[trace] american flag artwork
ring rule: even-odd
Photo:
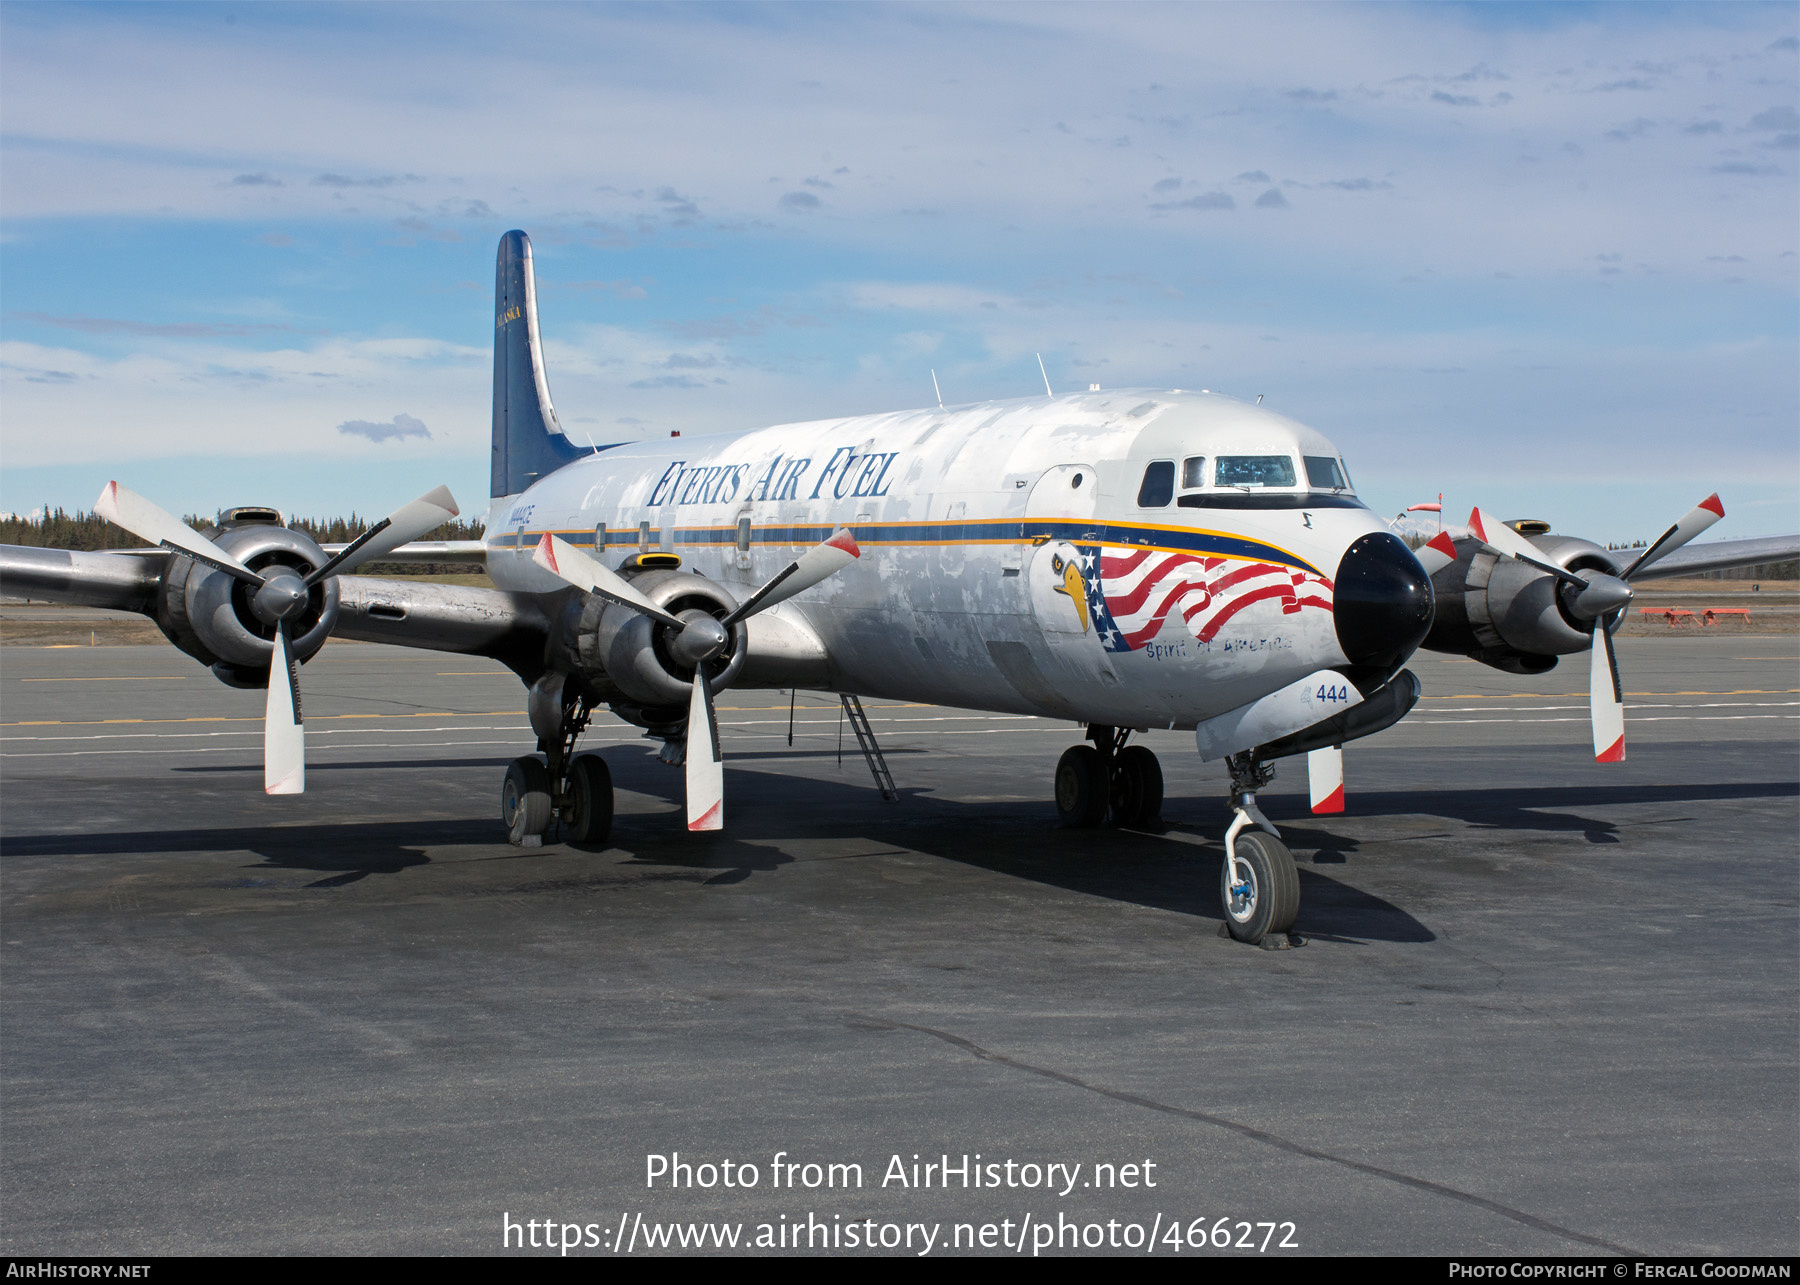
[[[1332,610],[1333,582],[1313,572],[1279,564],[1163,550],[1076,546],[1090,612],[1105,651],[1134,652],[1155,637],[1171,617],[1179,617],[1188,633],[1203,643],[1210,643],[1234,617],[1259,603],[1276,604],[1282,616],[1293,617],[1309,609]]]

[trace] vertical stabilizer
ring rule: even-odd
[[[502,236],[497,255],[492,437],[491,496],[517,495],[541,478],[589,452],[570,443],[558,422],[548,390],[540,341],[530,240],[523,231],[513,230]]]

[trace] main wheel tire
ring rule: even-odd
[[[501,803],[502,821],[507,826],[509,843],[522,847],[528,837],[542,835],[549,827],[552,814],[552,800],[548,772],[543,762],[533,756],[517,758],[508,766],[503,783]]]
[[[1110,784],[1104,758],[1096,747],[1084,744],[1068,748],[1060,758],[1055,775],[1055,801],[1062,823],[1069,828],[1094,828],[1105,819],[1109,803]]]
[[[1234,889],[1232,885],[1230,862],[1221,862],[1221,899],[1229,931],[1236,939],[1256,945],[1268,934],[1288,932],[1298,912],[1300,893],[1297,870],[1290,851],[1279,840],[1261,831],[1245,830],[1234,842],[1239,867],[1248,877]]]
[[[1122,827],[1136,827],[1146,824],[1159,816],[1163,795],[1163,779],[1159,761],[1154,753],[1144,746],[1132,745],[1119,751],[1114,762],[1111,796],[1112,815],[1115,824]]]
[[[576,757],[571,766],[568,826],[570,842],[578,846],[600,846],[608,839],[614,812],[614,792],[608,764],[599,755],[588,754]]]

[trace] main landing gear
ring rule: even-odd
[[[1256,804],[1256,793],[1276,776],[1273,766],[1246,752],[1225,759],[1231,778],[1230,802],[1235,816],[1225,836],[1225,858],[1221,865],[1220,896],[1230,937],[1252,944],[1289,944],[1288,933],[1297,915],[1300,898],[1298,874],[1292,855]],[[1114,824],[1126,828],[1144,825],[1159,815],[1163,794],[1162,772],[1155,754],[1143,746],[1126,746],[1130,730],[1092,724],[1086,733],[1089,743],[1068,748],[1058,762],[1055,778],[1055,803],[1064,826],[1093,829],[1111,815]]]
[[[592,717],[593,707],[586,695],[568,696],[558,691],[555,712],[547,712],[542,694],[534,687],[531,696],[532,725],[540,730],[538,746],[545,759],[528,755],[514,760],[507,768],[501,792],[501,816],[513,846],[538,847],[554,823],[560,823],[569,842],[577,846],[599,846],[608,838],[613,817],[614,793],[607,762],[597,754],[575,755],[574,745]]]
[[[1285,940],[1299,909],[1300,893],[1297,870],[1291,853],[1280,840],[1277,831],[1256,805],[1254,793],[1274,779],[1274,767],[1255,758],[1253,751],[1227,757],[1226,764],[1231,776],[1231,806],[1236,814],[1225,836],[1225,858],[1221,866],[1221,899],[1230,936],[1251,944],[1264,943],[1266,938]]]
[[[1063,825],[1073,828],[1094,828],[1103,822],[1110,811],[1114,824],[1127,828],[1145,825],[1159,816],[1163,795],[1163,780],[1160,765],[1154,753],[1142,746],[1125,746],[1131,730],[1091,724],[1086,732],[1089,743],[1069,748],[1060,758],[1055,775],[1055,801]]]

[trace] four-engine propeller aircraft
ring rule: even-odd
[[[1056,808],[1068,826],[1137,825],[1158,815],[1164,786],[1156,755],[1127,737],[1150,728],[1194,729],[1201,757],[1226,761],[1234,818],[1226,834],[1220,893],[1232,934],[1249,942],[1290,928],[1300,901],[1295,863],[1255,801],[1279,757],[1308,754],[1315,811],[1342,810],[1341,746],[1399,722],[1421,694],[1405,660],[1421,645],[1528,675],[1589,649],[1596,758],[1624,758],[1622,700],[1612,641],[1636,580],[1795,556],[1789,537],[1678,549],[1724,515],[1714,495],[1629,562],[1591,542],[1473,513],[1467,536],[1440,535],[1416,555],[1358,499],[1339,451],[1318,432],[1269,411],[1204,391],[1112,390],[793,424],[713,436],[578,448],[558,425],[542,363],[529,239],[514,230],[498,252],[490,512],[482,542],[411,543],[458,511],[442,487],[404,507],[349,547],[321,548],[269,509],[233,508],[204,536],[114,481],[96,510],[156,547],[114,554],[0,547],[0,576],[11,593],[146,613],[176,645],[234,687],[266,688],[265,788],[275,794],[304,788],[299,668],[333,637],[481,655],[502,661],[521,677],[539,753],[514,760],[502,785],[502,815],[513,843],[534,842],[557,824],[579,845],[603,841],[612,823],[612,786],[604,759],[574,749],[599,707],[665,741],[664,758],[685,764],[689,829],[722,827],[725,794],[713,696],[722,687],[804,688],[1056,718],[1086,725],[1086,740],[1063,753],[1053,779]],[[481,561],[498,587],[492,590],[352,576],[354,566],[374,560]]]

